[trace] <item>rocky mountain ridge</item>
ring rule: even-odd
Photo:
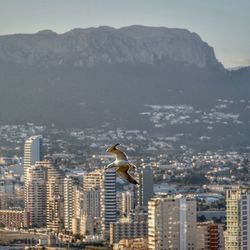
[[[179,29],[159,27],[149,27],[136,25],[118,29],[103,26],[98,28],[74,29],[62,34],[58,34],[49,30],[40,31],[35,34],[19,34],[0,36],[0,60],[7,62],[28,65],[51,66],[49,65],[71,65],[79,67],[93,67],[99,64],[136,64],[140,63],[145,64],[165,63],[167,61],[171,61],[189,64],[202,68],[210,66],[221,67],[215,56],[213,49],[196,34],[184,29]]]

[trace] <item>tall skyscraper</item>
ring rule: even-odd
[[[64,175],[60,169],[54,164],[50,162],[47,165],[47,214],[46,212],[47,218],[47,228],[53,231],[57,231],[63,228],[64,226],[64,185],[63,179],[64,181]]]
[[[81,214],[80,223],[80,234],[84,236],[87,235],[93,235],[94,233],[94,221],[92,217],[87,215],[88,214],[85,213]]]
[[[162,250],[169,249],[188,250],[186,249],[195,250],[196,248],[196,203],[195,199],[191,198],[186,198],[179,196],[156,196],[151,199],[148,204],[148,238],[149,250]]]
[[[42,227],[46,225],[46,172],[46,168],[40,164],[36,163],[35,165],[31,166],[27,169],[26,198],[26,210],[29,212],[30,216],[30,225],[34,227]]]
[[[227,222],[226,220],[227,229],[225,233],[225,249],[230,250],[250,250],[250,189],[239,186],[226,190],[226,212]]]
[[[101,177],[103,173],[104,172],[100,169],[98,169],[91,172],[86,173],[83,177],[83,187],[84,191],[88,191],[92,189],[100,188],[101,179],[102,179]]]
[[[153,189],[154,182],[153,181],[153,175],[152,168],[149,166],[145,166],[140,169],[138,169],[138,170],[135,176],[136,176],[136,180],[138,181],[139,185],[135,187],[136,189],[136,194],[135,194],[137,201],[137,206],[146,208],[147,210],[148,205],[148,201],[152,198],[154,194]]]
[[[242,233],[241,232],[242,249],[245,250],[249,250],[250,248],[250,190],[248,190],[246,194],[242,195],[242,198],[240,204],[240,217]]]
[[[38,161],[41,161],[42,159],[42,136],[38,135],[34,136],[32,136],[25,141],[24,150],[24,160],[23,164],[24,168],[24,182],[26,186],[27,174],[27,170],[30,166],[35,164],[37,160]]]
[[[70,176],[66,176],[64,179],[64,226],[68,231],[72,231],[72,221],[74,210],[74,179]]]
[[[85,212],[84,207],[84,195],[83,190],[78,187],[74,186],[73,189],[73,195],[72,193],[73,199],[73,206],[72,223],[71,230],[73,233],[74,234],[79,234],[81,231],[81,222],[82,216]],[[91,217],[90,215],[87,216]]]
[[[100,196],[101,200],[101,216],[102,232],[104,239],[109,239],[109,235],[110,225],[112,222],[116,222],[117,218],[117,212],[116,191],[116,171],[114,170],[108,170],[103,173],[101,181],[101,192]]]
[[[101,183],[103,172],[101,169],[99,169],[88,173],[84,175],[83,180],[84,201],[84,212],[93,217],[94,218],[100,218],[100,197]]]
[[[127,192],[121,192],[120,195],[120,210],[121,216],[128,216],[130,212],[134,207],[134,196],[133,192],[129,191],[125,191]]]

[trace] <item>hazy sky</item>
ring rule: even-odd
[[[214,47],[217,58],[226,66],[250,65],[250,0],[0,0],[0,35],[16,33],[32,33],[44,29],[51,29],[59,33],[62,33],[73,28],[105,25],[117,27],[139,24],[151,26],[160,26],[186,28],[193,32],[197,33],[210,45]]]

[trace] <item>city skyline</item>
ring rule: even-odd
[[[84,168],[84,174],[73,169],[66,167],[63,162],[56,161],[52,154],[46,154],[45,160],[32,163],[27,169],[27,185],[23,183],[24,179],[17,173],[11,172],[12,163],[8,171],[1,172],[0,207],[0,221],[3,233],[13,229],[22,229],[24,233],[33,230],[37,242],[47,229],[46,238],[42,245],[55,246],[70,245],[70,242],[79,242],[83,244],[99,244],[105,249],[119,250],[126,246],[126,250],[136,246],[138,250],[163,250],[167,247],[181,250],[190,249],[196,250],[211,249],[223,250],[228,249],[240,250],[243,245],[245,250],[249,250],[249,231],[248,226],[250,221],[248,214],[250,201],[249,187],[240,182],[229,185],[219,181],[216,185],[203,185],[200,178],[198,189],[196,184],[184,183],[184,175],[180,173],[181,183],[174,177],[174,186],[170,186],[171,180],[168,176],[175,168],[178,172],[182,169],[186,172],[199,167],[203,168],[209,166],[206,155],[203,164],[201,158],[193,159],[191,164],[188,159],[186,154],[183,159],[188,165],[177,164],[169,160],[167,164],[163,162],[162,154],[157,164],[151,163],[145,165],[141,157],[137,157],[136,171],[133,175],[140,185],[135,186],[126,182],[122,184],[117,178],[115,171],[104,170],[109,161],[108,157],[89,154],[94,164],[89,168]],[[39,136],[33,135],[23,141],[25,149],[34,140],[44,138],[47,148],[49,141],[43,135]],[[247,166],[249,161],[236,160],[236,155],[232,152],[230,164],[234,162],[240,167]],[[26,202],[13,207],[10,197],[15,200],[25,199]],[[209,156],[209,164],[220,166],[218,162],[213,164],[213,158]],[[30,154],[30,158],[38,154],[34,149]],[[221,169],[226,169],[226,161],[221,159],[223,163]],[[44,145],[39,151],[45,151]],[[20,192],[20,188],[29,192]],[[207,180],[214,181],[206,175]],[[132,159],[135,161],[136,152]],[[159,176],[163,177],[159,183]],[[22,153],[27,154],[27,149]],[[19,163],[19,168],[24,167]],[[219,169],[214,172],[219,174]],[[166,173],[162,172],[166,168]]]
[[[163,1],[161,0],[156,3],[150,0],[139,2],[125,1],[127,2],[109,0],[104,2],[87,0],[83,1],[74,1],[74,4],[66,1],[29,1],[22,2],[13,0],[2,2],[2,7],[0,11],[0,35],[19,33],[35,33],[41,30],[50,29],[58,33],[63,33],[74,28],[80,28],[104,26],[111,26],[117,28],[136,24],[150,26],[161,26],[173,28],[182,28],[187,29],[200,35],[202,39],[215,49],[215,52],[218,59],[226,67],[232,67],[250,65],[250,49],[248,45],[250,41],[250,35],[247,31],[250,20],[248,13],[250,3],[242,0],[236,2],[231,0],[215,1],[203,1],[202,3],[196,0],[182,1]]]
[[[3,0],[0,12],[0,247],[32,250],[56,248],[64,249],[141,250],[250,250],[250,35],[248,31],[250,2],[227,0],[157,0],[124,1],[120,0],[53,0]]]

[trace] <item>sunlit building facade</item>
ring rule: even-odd
[[[26,197],[26,210],[29,212],[30,216],[30,225],[33,227],[42,227],[46,226],[46,203],[47,199],[46,186],[47,177],[46,168],[43,166],[39,164],[35,164],[27,169],[27,174]]]
[[[40,135],[35,135],[37,136],[32,136],[25,141],[24,148],[24,157],[23,161],[24,171],[24,182],[26,185],[27,175],[27,171],[30,166],[35,164],[37,161],[41,161],[42,159],[42,136]]]
[[[226,220],[227,229],[225,233],[225,249],[230,250],[250,250],[250,190],[247,188],[239,186],[226,190],[226,212],[227,222]]]
[[[47,214],[46,212],[47,218],[47,227],[48,229],[56,232],[64,228],[64,179],[64,175],[60,169],[55,165],[51,163],[47,167]]]
[[[224,242],[224,235],[223,226],[220,224],[215,223],[212,221],[205,221],[207,222],[197,223],[196,243],[197,241],[197,250],[223,250],[225,249]]]
[[[187,198],[179,196],[156,196],[151,199],[148,204],[148,238],[149,250],[162,250],[169,249],[188,250],[196,250],[196,203],[195,199],[191,198]]]

